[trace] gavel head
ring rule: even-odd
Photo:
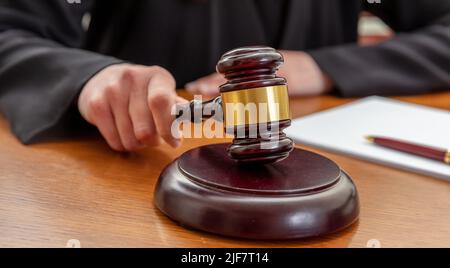
[[[277,76],[276,71],[284,61],[282,55],[274,49],[269,47],[243,47],[225,53],[217,64],[217,71],[225,76],[228,82],[220,87],[225,128],[228,133],[232,133],[235,137],[232,144],[228,150],[230,157],[241,163],[263,164],[277,162],[286,158],[293,149],[294,145],[291,139],[287,138],[283,130],[291,124],[287,83],[285,79]]]

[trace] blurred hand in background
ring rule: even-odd
[[[277,73],[280,76],[286,78],[288,82],[290,95],[295,96],[318,95],[327,93],[331,91],[333,86],[332,80],[324,73],[321,70],[312,57],[308,54],[304,52],[294,51],[281,51],[284,57],[285,62]],[[192,94],[199,94],[212,97],[219,94],[219,86],[226,82],[225,78],[222,75],[215,73],[186,84],[186,90]]]
[[[175,81],[172,75],[165,69],[155,66],[150,67],[138,65],[124,64],[108,66],[89,80],[82,90],[78,102],[78,109],[85,120],[97,127],[112,149],[119,151],[133,151],[148,146],[155,146],[160,144],[162,140],[174,147],[178,147],[180,142],[171,135],[171,125],[174,119],[170,112],[174,104],[188,102],[177,95],[175,89]]]

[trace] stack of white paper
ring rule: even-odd
[[[445,179],[450,180],[450,165],[436,161],[381,147],[370,143],[365,140],[365,136],[372,135],[384,136],[442,148],[450,148],[450,112],[380,97],[370,97],[343,106],[294,120],[291,127],[286,130],[286,134],[298,143],[322,149],[340,153],[410,171]]]

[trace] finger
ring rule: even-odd
[[[114,121],[113,115],[111,111],[110,107],[107,101],[101,99],[97,99],[92,102],[90,106],[91,112],[90,120],[92,124],[93,124],[97,127],[101,134],[105,139],[108,144],[113,150],[120,151],[124,151],[125,149],[122,143]]]
[[[129,108],[129,112],[132,123],[135,136],[139,142],[139,143],[152,146],[156,146],[160,144],[160,139],[154,122],[153,117],[147,102],[147,89],[142,87],[139,88],[131,89],[130,95]]]
[[[221,75],[217,74],[214,74],[207,76],[186,84],[186,90],[192,94],[199,94],[211,96],[216,95],[219,93],[219,86],[225,83],[226,81]]]
[[[175,105],[177,98],[175,91],[175,82],[170,74],[162,74],[158,74],[151,78],[148,87],[148,104],[152,113],[156,128],[160,136],[170,145],[175,148],[179,146],[180,140],[173,137],[171,130],[171,125],[175,117],[171,113],[173,105]]]
[[[199,94],[209,96],[217,95],[219,93],[218,84],[218,83],[208,79],[200,79],[198,80],[190,83],[186,85],[186,89],[189,93],[194,94]]]
[[[129,113],[129,96],[122,87],[112,87],[107,89],[109,100],[111,104],[111,109],[114,117],[114,121],[116,125],[122,144],[127,151],[133,151],[142,148],[143,146],[137,139],[135,135],[133,125]]]

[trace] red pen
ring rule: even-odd
[[[367,136],[366,139],[370,142],[377,145],[395,150],[404,152],[423,157],[439,161],[450,164],[450,149],[445,149],[433,147],[395,139],[385,137],[371,136]]]

